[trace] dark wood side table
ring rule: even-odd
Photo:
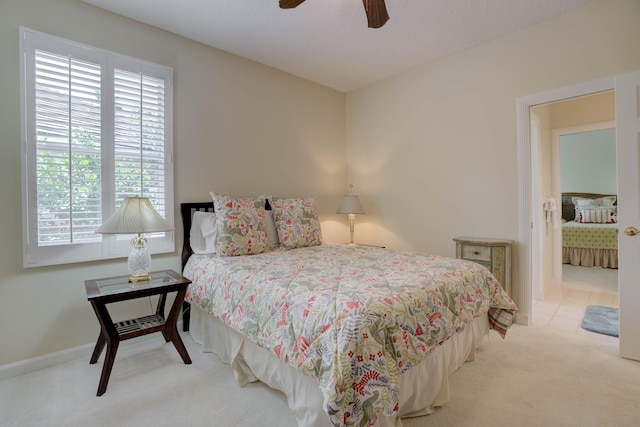
[[[176,326],[182,302],[185,296],[187,288],[191,281],[171,270],[165,270],[151,273],[151,280],[138,282],[134,284],[128,282],[128,276],[86,280],[85,285],[87,297],[95,312],[101,327],[100,333],[90,360],[90,364],[95,364],[106,344],[107,350],[97,393],[99,397],[105,393],[119,344],[121,341],[157,332],[161,332],[166,342],[171,341],[186,365],[192,363],[187,351],[178,333]],[[129,320],[114,323],[107,309],[106,304],[151,296],[160,295],[155,314]],[[168,317],[164,318],[167,293],[177,292],[175,299],[171,307]]]

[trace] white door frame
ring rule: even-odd
[[[530,107],[537,105],[555,102],[615,89],[615,77],[611,76],[587,82],[522,97],[517,99],[517,123],[519,187],[519,237],[518,258],[519,272],[518,289],[514,293],[515,301],[519,308],[517,319],[517,324],[528,325],[532,323],[532,270],[531,266],[532,256],[532,176],[531,172],[532,148],[532,142],[530,136]]]

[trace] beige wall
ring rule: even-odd
[[[21,174],[18,25],[173,67],[174,71],[174,117],[176,242],[182,242],[177,204],[186,201],[208,201],[208,190],[241,196],[268,193],[279,196],[301,196],[313,194],[316,198],[325,240],[344,241],[349,237],[345,218],[334,214],[346,187],[345,95],[267,67],[103,11],[76,0],[2,0],[0,4],[0,185],[3,204],[0,209],[0,365],[94,342],[100,329],[85,295],[84,279],[126,274],[126,260],[121,260],[27,269],[22,268],[21,196],[20,183]],[[142,300],[113,306],[116,321],[149,313],[149,302]],[[154,269],[181,268],[177,253],[154,257]]]
[[[549,106],[550,112],[550,129],[559,129],[615,120],[615,91],[609,91],[597,94],[564,101],[550,104]]]
[[[586,6],[513,34],[424,65],[348,94],[347,101],[348,180],[359,190],[367,213],[365,224],[370,242],[400,248],[451,256],[455,254],[452,238],[461,235],[518,239],[519,225],[516,102],[517,98],[640,68],[640,54],[636,41],[640,39],[640,3],[636,0],[596,0]],[[513,274],[516,302],[520,303],[517,264]],[[357,232],[362,236],[363,228],[361,219]]]

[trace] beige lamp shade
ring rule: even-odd
[[[366,214],[361,203],[358,195],[344,195],[340,205],[336,213],[341,214]]]
[[[350,235],[350,243],[354,245],[354,232],[355,214],[364,214],[365,212],[359,198],[359,196],[355,195],[344,195],[340,205],[336,213],[341,214],[347,214],[349,219]]]
[[[173,228],[152,206],[148,198],[142,197],[130,197],[124,199],[123,203],[118,210],[101,225],[96,232],[102,234],[118,234],[151,233],[156,232],[171,231]]]

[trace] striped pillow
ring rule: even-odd
[[[614,196],[607,196],[599,198],[591,199],[593,198],[572,197],[572,202],[575,207],[575,216],[574,220],[577,222],[580,222],[579,217],[579,210],[583,208],[600,207],[613,207],[616,201],[617,196],[613,195]]]
[[[599,207],[593,206],[576,208],[577,218],[577,222],[582,223],[595,223],[610,224],[617,223],[617,210],[615,207],[607,206],[601,206]]]

